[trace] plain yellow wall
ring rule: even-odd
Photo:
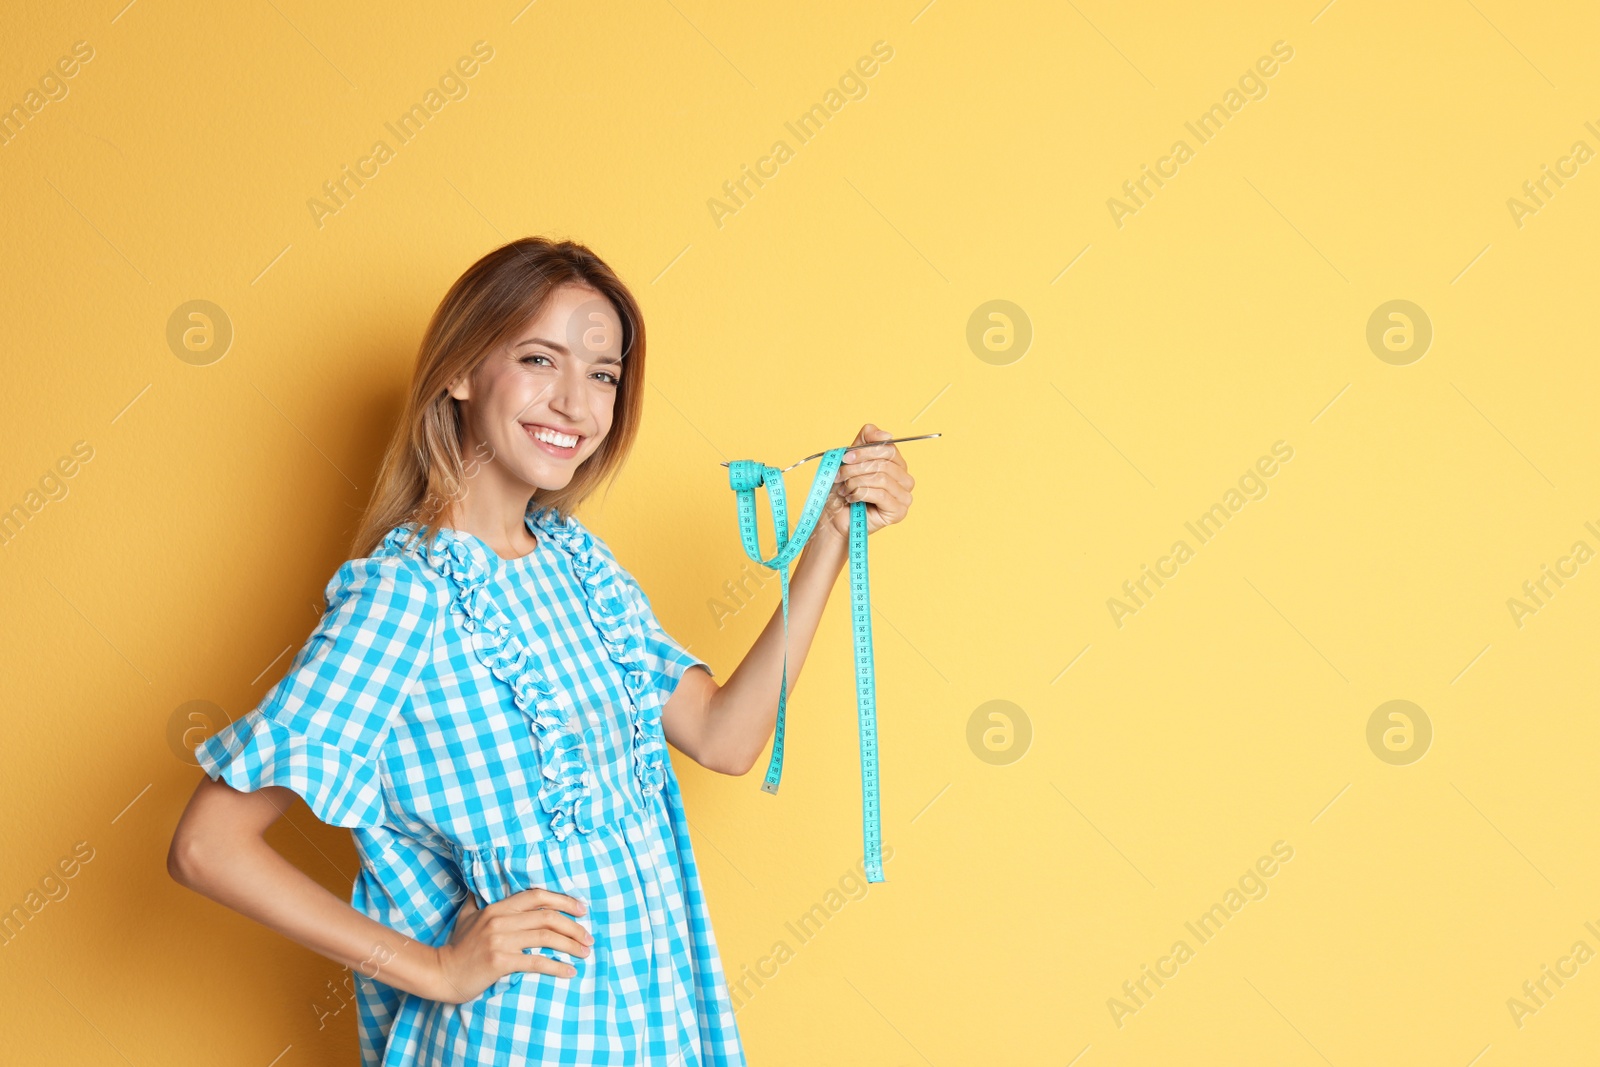
[[[667,626],[726,676],[779,602],[771,579],[737,612],[724,587],[746,572],[722,459],[784,463],[849,440],[863,422],[943,438],[904,447],[918,486],[909,521],[871,538],[887,882],[849,894],[862,830],[847,587],[840,583],[792,706],[783,793],[677,761],[726,969],[765,969],[737,1013],[751,1064],[1555,1064],[1591,1056],[1600,1030],[1595,641],[1600,611],[1593,248],[1600,229],[1600,16],[1580,3],[968,4],[501,3],[445,12],[432,5],[108,3],[5,10],[0,105],[17,106],[0,149],[6,379],[0,508],[22,507],[1,548],[3,906],[37,908],[0,949],[6,1064],[353,1064],[354,1008],[336,1010],[342,969],[174,885],[162,865],[174,821],[199,776],[182,747],[257,703],[309,630],[369,488],[428,314],[464,267],[501,241],[533,232],[588,242],[632,284],[648,315],[652,369],[643,439],[617,487],[581,512],[641,580]],[[273,842],[341,894],[356,865],[347,837],[298,809]],[[406,143],[387,129],[479,43],[491,53]],[[168,344],[190,301],[209,301],[228,348]],[[308,204],[349,165],[371,175],[341,203]],[[819,903],[830,918],[802,945],[787,926]],[[816,104],[827,122],[804,142],[789,127]],[[1189,128],[1216,103],[1227,120],[1205,140]],[[1204,540],[1188,527],[1216,504],[1226,520]],[[759,166],[768,176],[733,200],[723,188]]]

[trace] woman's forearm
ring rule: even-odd
[[[167,865],[175,880],[326,957],[388,985],[430,999],[445,999],[437,951],[370,918],[342,901],[287,860],[266,842],[262,835],[294,799],[291,790],[271,786],[248,794],[208,778],[201,782],[175,833]]]
[[[738,667],[712,695],[707,714],[705,743],[711,764],[742,774],[751,768],[774,733],[780,685],[785,671],[785,632],[782,602]],[[787,690],[792,696],[829,596],[848,558],[848,543],[833,527],[819,525],[796,562],[790,583],[787,644]]]

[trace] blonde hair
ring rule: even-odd
[[[480,258],[455,282],[436,309],[423,335],[404,410],[383,458],[376,483],[352,544],[353,558],[368,557],[393,527],[415,522],[425,538],[451,501],[461,495],[467,475],[461,448],[462,430],[459,402],[449,395],[449,385],[478,365],[539,315],[558,287],[573,283],[594,289],[609,300],[621,320],[625,373],[621,376],[611,429],[595,453],[581,464],[568,485],[556,491],[536,490],[529,510],[550,506],[563,518],[619,470],[636,437],[642,406],[646,348],[643,318],[634,296],[608,265],[583,244],[531,236],[508,243]]]

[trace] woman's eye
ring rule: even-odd
[[[554,366],[550,356],[540,353],[533,353],[519,358],[519,362],[523,364],[532,364],[537,360],[542,360],[549,365]],[[597,372],[594,376],[600,378],[607,384],[613,386],[619,386],[621,381],[620,377],[609,372]]]

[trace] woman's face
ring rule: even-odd
[[[609,300],[591,288],[569,283],[558,288],[537,317],[451,387],[450,395],[461,402],[464,429],[463,460],[470,477],[485,469],[495,471],[518,488],[553,490],[565,487],[581,463],[598,449],[611,427],[615,402],[622,376],[621,323]]]

